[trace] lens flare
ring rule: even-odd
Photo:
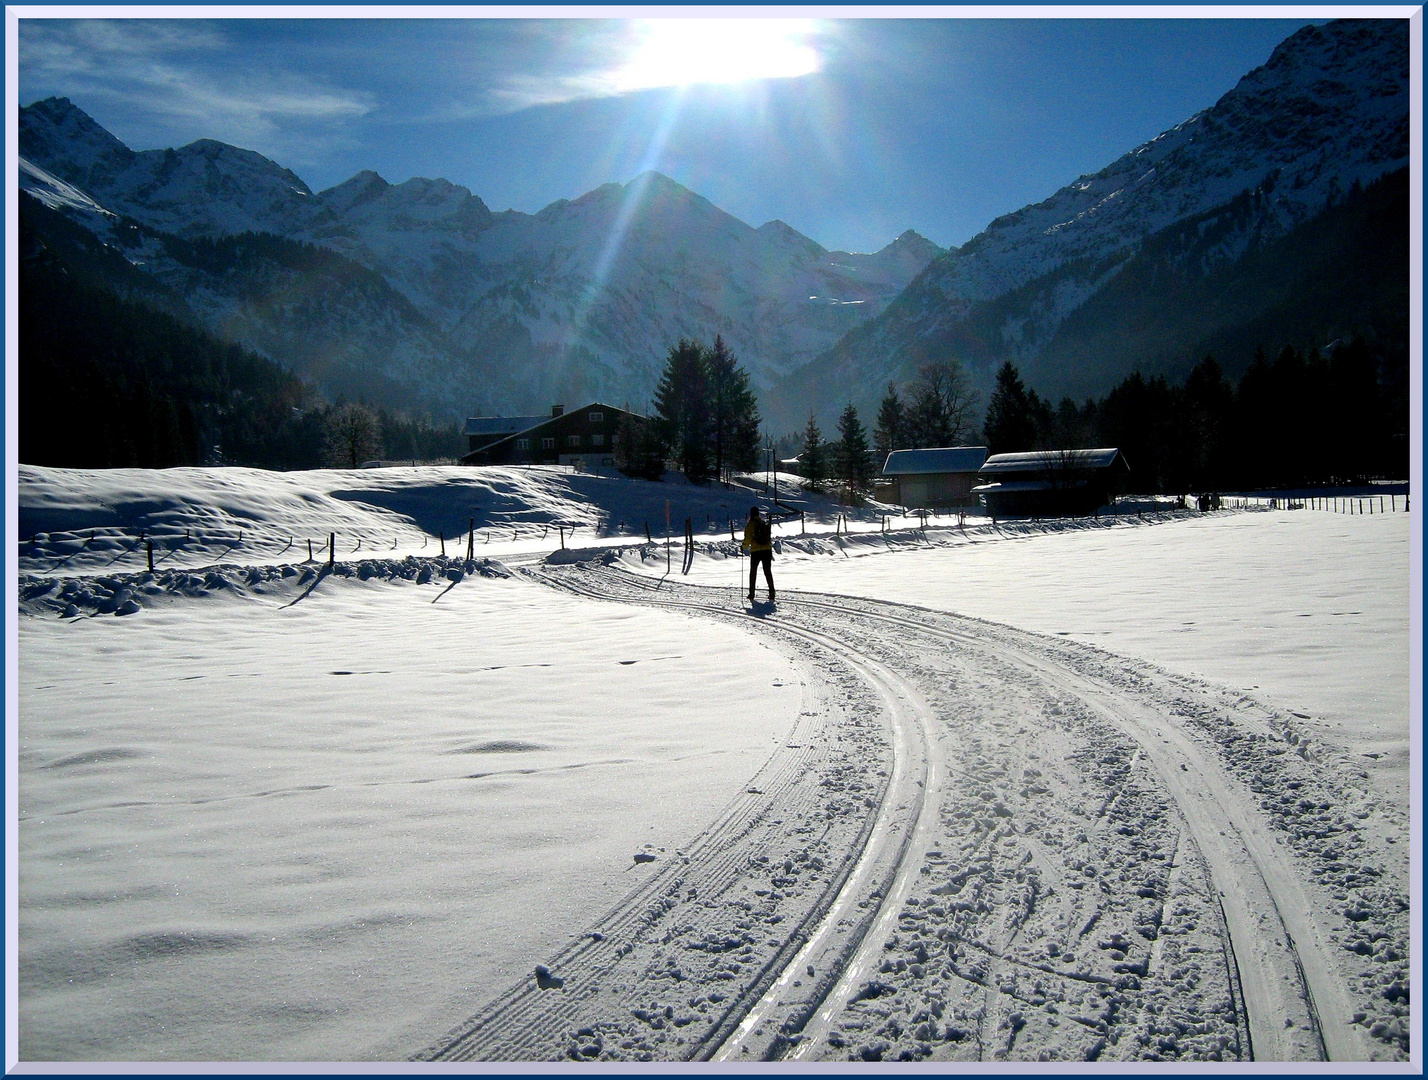
[[[631,21],[637,42],[628,63],[611,73],[612,84],[618,92],[699,84],[729,84],[761,79],[792,78],[820,71],[821,57],[813,42],[818,33],[817,20],[767,18],[663,18]]]

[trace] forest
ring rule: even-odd
[[[82,468],[242,465],[281,470],[350,464],[351,442],[342,447],[343,428],[357,408],[367,417],[360,459],[449,460],[460,452],[460,428],[346,402],[328,403],[296,376],[261,355],[216,338],[182,317],[182,308],[124,274],[117,257],[77,229],[66,230],[62,218],[35,205],[22,212],[19,317],[19,460],[32,464]],[[45,225],[42,232],[31,227],[36,217]]]

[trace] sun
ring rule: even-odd
[[[813,73],[821,69],[821,56],[812,43],[818,32],[817,20],[772,18],[658,18],[631,21],[636,43],[629,61],[612,74],[616,88],[623,92],[660,87],[700,84],[726,84],[763,79],[791,78]]]

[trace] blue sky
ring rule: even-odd
[[[1038,200],[1214,102],[1307,19],[746,20],[736,24],[584,19],[190,20],[42,20],[20,22],[20,102],[66,95],[135,150],[176,146],[207,136],[263,152],[321,191],[368,167],[396,183],[413,176],[441,176],[468,187],[492,208],[528,211],[655,167],[753,226],[778,217],[830,249],[875,250],[909,227],[942,245],[963,243],[997,216]]]

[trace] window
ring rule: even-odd
[[[551,450],[555,448],[555,441],[554,437],[542,437],[542,449]]]
[[[604,422],[604,413],[600,411],[593,411],[589,413],[589,422],[594,423]]]
[[[619,445],[620,441],[620,433],[614,433],[611,438],[611,445],[615,446]]]
[[[567,437],[568,447],[577,448],[581,445],[581,436],[578,434],[572,434]]]
[[[591,436],[593,446],[600,447],[605,444],[605,436],[601,433],[596,433]]]
[[[530,448],[530,438],[517,438],[516,443],[517,449],[521,451],[528,451]]]

